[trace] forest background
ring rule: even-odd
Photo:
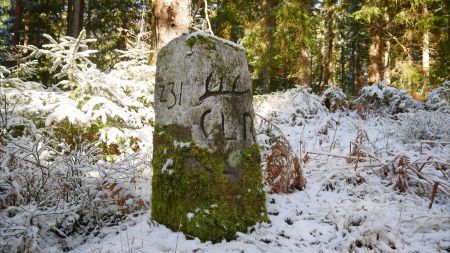
[[[321,1],[309,0],[245,0],[215,0],[205,1],[193,0],[189,11],[197,28],[206,30],[209,20],[214,35],[242,44],[248,56],[256,93],[263,93],[290,88],[296,85],[307,85],[315,92],[321,92],[328,86],[340,87],[347,95],[356,96],[363,86],[383,81],[387,84],[408,92],[416,98],[424,99],[429,91],[441,85],[450,75],[450,35],[449,22],[450,4],[442,0],[416,0],[412,1],[396,0],[325,0]],[[76,38],[84,27],[87,37],[97,39],[91,46],[98,50],[92,61],[102,69],[107,70],[120,60],[118,50],[126,50],[129,39],[140,31],[149,31],[148,35],[140,38],[147,41],[155,47],[155,30],[158,13],[154,10],[159,1],[139,0],[38,0],[34,1],[14,0],[1,0],[0,5],[0,65],[10,67],[19,63],[11,54],[15,45],[32,45],[40,47],[47,42],[42,34],[48,34],[57,40],[66,34]],[[39,70],[31,78],[46,85],[54,81],[49,71],[51,64],[40,58]],[[149,51],[150,64],[152,58]]]

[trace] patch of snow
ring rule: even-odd
[[[429,107],[433,109],[444,110],[450,110],[450,80],[448,80],[443,83],[443,85],[431,91],[428,96],[426,104]]]
[[[53,112],[49,114],[46,118],[45,125],[48,126],[52,124],[54,122],[59,122],[65,119],[66,119],[71,123],[76,124],[76,123],[89,125],[90,124],[89,119],[82,111],[78,109],[76,104],[75,101],[69,100],[63,100],[54,108]]]
[[[195,31],[197,32],[190,33],[187,38],[188,41],[190,38],[201,37],[205,37],[219,41],[232,47],[236,49],[244,51],[245,50],[243,46],[228,40],[209,34],[202,31]]]
[[[170,176],[172,174],[172,170],[168,169],[171,167],[169,166],[172,166],[174,162],[173,160],[169,158],[170,159],[167,159],[161,170],[161,172],[165,173],[165,172],[169,173]]]
[[[174,147],[177,148],[187,148],[191,146],[191,142],[179,142],[175,140],[174,141]]]

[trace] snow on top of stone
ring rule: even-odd
[[[244,48],[243,46],[228,40],[209,34],[202,31],[195,31],[197,32],[190,33],[187,38],[188,41],[190,38],[201,37],[205,37],[209,38],[214,39],[230,46],[236,49],[240,50],[244,50]]]

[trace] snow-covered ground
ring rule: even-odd
[[[362,116],[355,111],[339,111],[332,113],[322,106],[320,98],[301,89],[293,89],[283,92],[255,97],[255,112],[280,128],[291,144],[295,152],[303,158],[302,166],[307,181],[306,190],[285,194],[270,194],[270,186],[266,187],[269,222],[255,225],[245,233],[239,233],[236,240],[214,244],[186,237],[182,232],[174,232],[150,220],[151,214],[147,211],[132,214],[117,226],[103,228],[99,234],[70,251],[74,253],[90,252],[273,252],[450,252],[450,207],[449,196],[438,190],[432,209],[428,209],[433,182],[440,182],[440,189],[449,188],[450,145],[438,144],[424,144],[421,153],[420,140],[424,137],[434,137],[449,141],[450,116],[448,112],[436,111],[418,111],[393,115],[372,112]],[[268,155],[271,142],[278,133],[264,121],[258,120],[255,124],[258,134],[258,141],[262,148],[264,157]],[[350,142],[357,142],[364,147],[363,160],[357,162],[344,159],[350,155]],[[142,180],[140,192],[147,191],[149,200],[151,192],[151,173],[147,173],[148,179]],[[402,164],[418,165],[426,161],[432,161],[424,165],[419,174],[409,169],[405,169]],[[400,192],[401,184],[405,192]]]
[[[56,52],[30,47],[31,56],[47,55],[53,62],[52,71],[57,82],[50,88],[26,79],[38,62],[26,56],[18,68],[0,68],[0,252],[53,252],[70,251],[74,253],[141,252],[418,252],[450,252],[450,144],[450,109],[449,104],[450,80],[431,93],[426,103],[415,102],[405,93],[381,83],[362,88],[361,96],[354,101],[353,110],[347,110],[349,103],[341,91],[329,88],[321,98],[301,88],[254,97],[255,110],[258,116],[255,123],[263,158],[262,168],[265,175],[265,158],[270,154],[272,146],[282,132],[299,158],[307,182],[305,190],[286,194],[275,194],[266,186],[269,222],[253,226],[245,233],[239,233],[236,240],[214,244],[187,237],[181,232],[175,232],[150,220],[152,134],[154,122],[153,100],[155,68],[147,65],[148,45],[136,43],[129,45],[129,51],[121,52],[123,60],[106,73],[87,61],[91,50],[78,51],[80,45],[86,49],[88,41],[81,36],[59,44],[52,39],[50,45]],[[437,182],[439,186],[433,206],[429,209],[432,186]],[[430,139],[435,143],[420,143]]]

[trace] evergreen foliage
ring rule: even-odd
[[[449,4],[441,0],[418,0],[414,1],[372,0],[359,1],[351,0],[336,1],[332,0],[291,0],[285,1],[275,0],[253,1],[209,0],[207,6],[213,32],[218,36],[244,45],[248,56],[256,92],[266,92],[288,88],[297,85],[307,85],[317,92],[322,92],[329,86],[338,86],[347,94],[356,95],[364,85],[384,81],[391,85],[411,93],[416,93],[424,98],[427,92],[441,84],[450,75]],[[144,20],[146,26],[154,26],[156,21],[150,10],[153,1],[145,0],[114,1],[110,0],[83,0],[83,25],[86,31],[86,37],[96,39],[92,46],[98,49],[92,61],[101,68],[111,68],[119,59],[117,50],[126,50],[129,44],[127,40],[135,27],[141,26]],[[23,2],[19,25],[19,44],[26,46],[32,44],[39,47],[46,43],[41,34],[47,34],[57,39],[66,35],[69,14],[67,1],[4,1],[0,2],[1,17],[0,34],[0,54],[10,51],[13,41],[14,27],[17,20],[16,2]],[[205,1],[193,0],[191,12],[195,29],[206,29]],[[45,84],[55,81],[49,72],[52,67],[48,60],[40,59],[34,78]],[[5,56],[1,60],[2,65],[10,66],[18,63],[17,59]],[[156,38],[145,36],[148,42]]]

